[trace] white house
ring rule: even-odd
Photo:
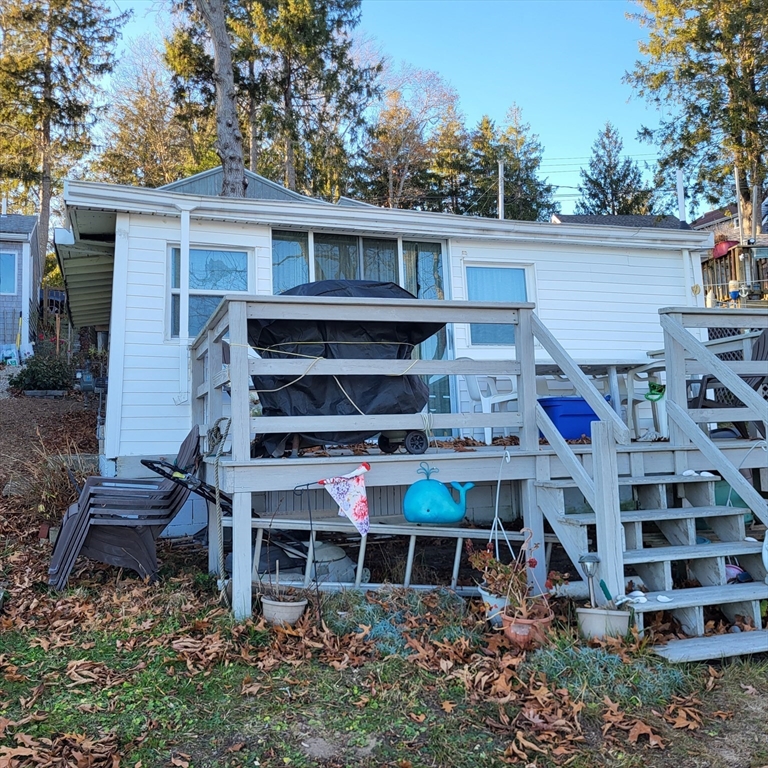
[[[664,306],[702,306],[700,251],[711,246],[711,234],[684,230],[519,222],[380,208],[349,200],[333,205],[296,194],[249,172],[249,196],[246,200],[216,197],[220,184],[219,168],[156,190],[81,181],[66,182],[64,194],[69,230],[56,230],[56,248],[65,278],[74,324],[109,327],[109,387],[103,443],[103,471],[129,475],[136,467],[135,457],[165,454],[178,446],[191,425],[188,346],[225,293],[273,294],[307,281],[331,278],[383,279],[397,282],[421,298],[532,301],[545,324],[575,360],[644,362],[647,351],[664,346],[657,311]],[[427,354],[493,360],[514,342],[504,328],[488,329],[456,324]],[[432,410],[446,410],[461,394],[436,387]]]

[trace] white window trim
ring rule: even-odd
[[[195,250],[206,250],[231,251],[246,254],[247,274],[247,289],[242,291],[230,290],[219,292],[212,290],[189,288],[189,269],[184,269],[180,259],[179,278],[179,287],[174,289],[172,280],[173,274],[172,265],[174,248],[183,251],[180,241],[166,241],[166,248],[167,257],[166,280],[167,285],[166,296],[167,303],[166,310],[166,341],[173,343],[180,343],[191,339],[187,338],[188,328],[188,312],[186,332],[182,335],[182,322],[184,313],[180,312],[180,319],[179,336],[172,336],[172,324],[173,318],[172,297],[176,295],[180,296],[180,301],[188,301],[190,296],[223,296],[234,293],[241,293],[245,295],[255,294],[256,276],[256,255],[255,248],[236,245],[201,243],[190,243],[189,248],[190,253]]]
[[[529,261],[521,262],[498,259],[490,259],[486,257],[462,257],[462,269],[464,284],[464,296],[469,301],[467,267],[484,267],[499,268],[520,269],[524,270],[525,284],[527,297],[526,301],[536,304],[536,279],[535,264]],[[516,344],[477,344],[472,342],[470,324],[466,323],[465,328],[467,347],[479,350],[510,349],[515,349]]]
[[[13,296],[18,295],[18,253],[11,251],[0,251],[0,257],[5,256],[11,256],[14,260],[13,274],[14,282],[14,291],[0,291],[0,295],[4,295]]]

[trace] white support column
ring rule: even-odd
[[[30,334],[29,323],[29,318],[32,299],[32,276],[31,249],[29,243],[23,243],[21,257],[22,267],[21,292],[21,304],[22,316],[20,342],[20,354],[22,355],[31,351],[29,339]],[[35,300],[35,304],[39,303]]]
[[[246,462],[250,460],[250,423],[248,373],[248,349],[246,305],[245,301],[229,301],[229,308],[231,412],[231,423],[229,434],[231,441],[231,457],[234,462]],[[233,494],[233,524],[232,537],[233,555],[232,576],[234,617],[239,620],[249,617],[252,611],[252,596],[251,493],[239,491]]]
[[[126,325],[128,269],[130,214],[118,213],[116,217],[114,263],[112,303],[111,310],[108,373],[111,381],[123,382]],[[123,392],[120,385],[110,387],[107,397],[105,416],[105,429],[104,452],[106,460],[114,460],[119,456],[122,406]]]
[[[232,607],[235,620],[244,620],[250,617],[252,613],[252,575],[251,516],[251,492],[236,492],[232,494],[233,506],[232,545],[233,549],[232,566]]]
[[[664,340],[666,375],[666,384],[665,397],[668,403],[674,403],[687,411],[687,390],[685,364],[686,356],[686,350],[674,337],[670,332],[664,329]],[[673,448],[686,446],[689,442],[684,433],[673,420],[669,425],[670,444]],[[676,455],[676,472],[681,474],[688,468],[684,464],[687,460],[681,455],[686,453],[678,451]],[[669,314],[668,318],[682,327],[682,316],[678,314]]]
[[[620,518],[620,504],[616,447],[611,425],[606,422],[596,421],[591,424],[591,435],[594,471],[596,528],[597,551],[600,558],[598,573],[599,577],[604,580],[611,594],[614,598],[624,593],[622,534],[622,526]],[[605,602],[600,591],[597,598],[601,604]]]
[[[537,398],[536,386],[534,337],[532,323],[532,309],[521,309],[519,313],[519,323],[516,329],[515,343],[516,357],[521,366],[521,372],[518,378],[518,407],[522,420],[522,428],[520,438],[520,446],[523,450],[534,451],[538,450],[538,429],[536,415]],[[534,480],[522,480],[520,491],[524,525],[532,531],[531,546],[535,547],[533,556],[537,564],[533,569],[529,569],[530,579],[535,590],[543,592],[547,574],[545,560],[544,517],[538,505],[537,490]]]

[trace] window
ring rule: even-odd
[[[348,280],[360,279],[359,260],[359,238],[355,236],[316,234],[314,238],[315,280],[331,280],[335,279]]]
[[[396,240],[344,235],[283,231],[273,230],[272,235],[272,261],[273,293],[278,294],[303,283],[322,280],[353,280],[360,279],[395,283],[399,282],[398,257],[398,244]]]
[[[13,253],[0,253],[0,294],[17,294],[16,279],[16,255]]]
[[[248,290],[248,253],[241,251],[235,251],[211,249],[190,249],[188,282],[189,292],[189,308],[188,335],[193,338],[197,335],[220,302],[222,296],[228,293]],[[179,337],[180,332],[181,281],[185,278],[181,274],[181,252],[179,248],[171,248],[171,337]]]
[[[286,232],[272,231],[272,259],[273,293],[277,295],[291,288],[309,281],[309,255],[308,234],[303,232]]]
[[[525,268],[474,266],[466,266],[467,297],[470,301],[515,302],[527,301]],[[513,325],[501,324],[470,324],[470,343],[474,345],[515,345],[515,329]]]

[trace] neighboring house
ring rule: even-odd
[[[579,224],[628,227],[644,227],[671,229],[688,229],[693,228],[686,223],[671,215],[642,215],[638,214],[626,215],[583,215],[579,214],[573,215],[558,214],[552,214],[551,223],[560,224]]]
[[[0,346],[16,345],[20,341],[22,355],[31,353],[31,334],[34,329],[37,312],[39,289],[42,277],[42,261],[39,253],[38,242],[37,217],[15,214],[6,214],[4,206],[0,218]]]
[[[567,351],[578,360],[645,361],[647,351],[664,346],[657,311],[666,306],[702,306],[700,251],[712,247],[712,234],[670,228],[576,225],[513,221],[379,208],[345,198],[338,206],[299,195],[250,173],[247,199],[218,198],[222,171],[215,169],[157,190],[80,181],[66,182],[64,196],[70,229],[56,231],[56,249],[64,277],[74,324],[109,326],[109,385],[102,456],[102,472],[129,476],[139,471],[138,457],[166,455],[178,447],[191,425],[189,346],[225,293],[273,294],[308,281],[336,278],[396,281],[420,298],[535,302],[539,315]],[[422,357],[507,358],[514,353],[514,338],[509,327],[454,324],[422,347]],[[432,382],[432,411],[470,409],[467,394],[443,379]]]

